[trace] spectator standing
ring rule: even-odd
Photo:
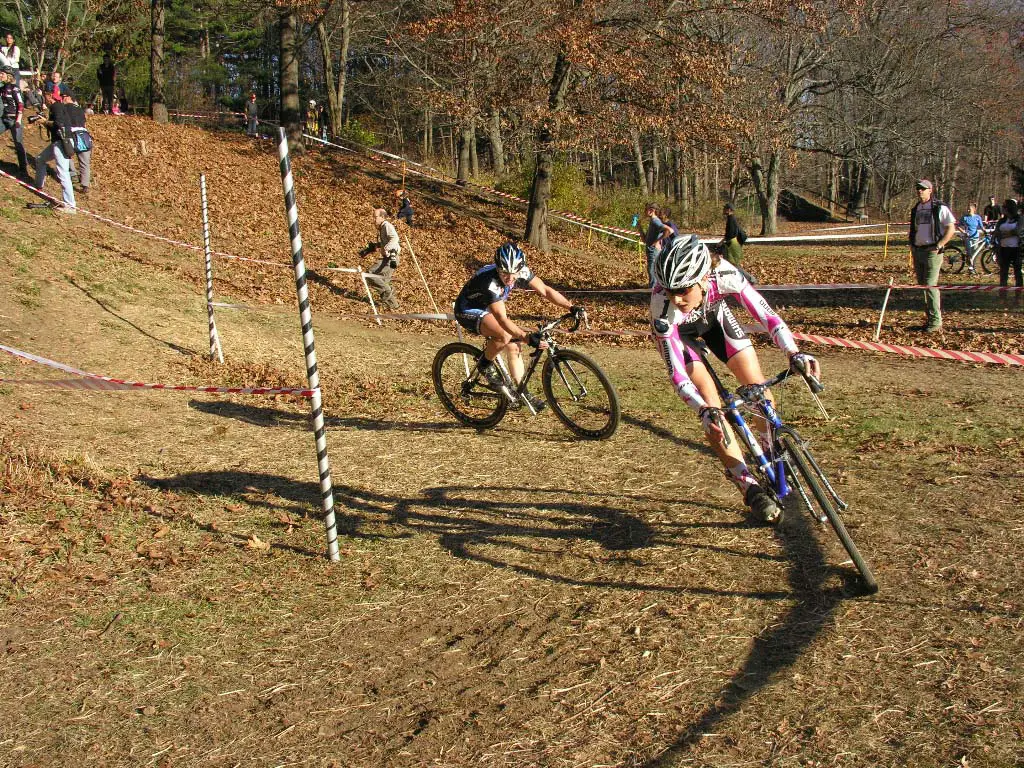
[[[978,248],[980,246],[984,223],[981,216],[977,214],[977,205],[971,202],[965,215],[961,218],[959,225],[963,235],[963,239],[968,259],[968,269],[970,274],[976,274],[975,261]]]
[[[732,205],[727,203],[723,207],[723,215],[725,219],[725,232],[721,244],[723,257],[734,266],[739,267],[742,260],[742,247],[747,238],[746,233],[739,224]]]
[[[256,93],[252,92],[245,106],[245,115],[247,122],[247,128],[246,132],[248,136],[255,137],[258,135],[258,108],[256,102]]]
[[[86,128],[86,115],[83,109],[75,101],[72,93],[64,99],[64,107],[71,138],[77,160],[80,190],[83,195],[88,195],[90,187],[91,175],[91,152],[93,148],[93,138]]]
[[[1018,201],[1008,198],[1004,203],[1002,210],[1002,216],[997,223],[995,231],[995,237],[999,247],[998,260],[1000,271],[1000,287],[1008,287],[1010,268],[1014,271],[1015,286],[1021,288],[1024,284],[1024,275],[1022,275],[1022,260],[1021,237],[1022,226]]]
[[[329,119],[328,104],[325,102],[319,106],[319,135],[322,140],[326,141],[328,138],[328,129]]]
[[[49,130],[49,144],[36,158],[36,172],[35,185],[37,189],[42,190],[46,179],[47,163],[50,159],[54,160],[58,178],[62,187],[63,194],[64,212],[75,213],[76,204],[70,171],[70,156],[73,152],[65,149],[63,143],[64,132],[70,135],[64,104],[55,100],[53,90],[44,93],[44,102],[50,112],[44,126]]]
[[[647,274],[649,279],[649,286],[653,286],[655,281],[653,274],[653,265],[663,246],[663,242],[670,232],[660,217],[658,207],[652,202],[648,202],[645,207],[644,215],[648,218],[648,222],[646,232],[638,226],[638,231],[642,234],[645,250]]]
[[[13,71],[13,81],[16,86],[20,86],[20,50],[15,43],[13,34],[7,33],[5,37],[5,44],[0,47],[0,69],[6,67]]]
[[[8,68],[0,66],[0,136],[6,131],[10,131],[18,161],[20,174],[27,176],[27,158],[23,142],[24,126],[24,106],[20,89],[15,85],[13,72]]]
[[[916,280],[919,285],[937,286],[942,260],[941,252],[956,234],[956,219],[947,206],[933,197],[933,185],[928,179],[921,179],[916,184],[918,199],[910,213],[909,243],[911,247]],[[925,289],[926,319],[924,325],[911,329],[931,333],[940,331],[942,326],[940,291],[935,288]]]
[[[97,71],[97,77],[100,85],[102,96],[102,104],[101,109],[103,113],[111,114],[112,110],[116,84],[116,67],[112,61],[109,53],[104,53],[103,59]]]
[[[668,230],[663,241],[663,245],[667,245],[671,240],[673,238],[679,235],[679,230],[677,226],[672,220],[671,210],[666,207],[661,209],[661,218],[663,223]]]
[[[378,208],[373,211],[373,220],[377,230],[377,241],[371,242],[359,253],[362,257],[379,250],[383,251],[380,260],[364,276],[367,283],[373,285],[379,293],[381,302],[387,309],[396,310],[400,307],[395,299],[391,283],[393,275],[399,264],[400,246],[398,234],[393,224],[387,220],[388,212],[382,208]]]
[[[414,213],[408,193],[407,189],[400,189],[395,192],[395,197],[400,200],[400,207],[397,214],[397,218],[404,221],[410,228],[413,226],[413,219]]]
[[[997,222],[1002,217],[1002,212],[1000,207],[996,202],[995,196],[990,196],[988,206],[987,204],[983,210],[983,217],[985,225]]]

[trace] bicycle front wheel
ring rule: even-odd
[[[960,246],[954,245],[947,245],[944,250],[943,271],[954,274],[960,274],[966,265],[966,255]]]
[[[978,261],[983,272],[987,274],[992,274],[998,272],[998,266],[993,248],[987,245],[982,248],[978,256]]]
[[[822,477],[796,432],[788,431],[778,433],[777,438],[782,448],[784,457],[809,491],[825,516],[860,574],[867,591],[871,593],[878,591],[878,585],[873,573],[850,536],[831,498],[822,486]]]
[[[568,349],[559,349],[547,356],[542,373],[542,383],[546,397],[558,419],[577,436],[587,439],[607,439],[615,432],[620,420],[620,407],[616,390],[605,374],[594,361],[582,353]]]
[[[432,376],[435,390],[443,406],[462,423],[480,429],[490,428],[499,423],[507,411],[508,403],[504,396],[487,388],[477,373],[476,364],[482,350],[470,344],[455,342],[443,346],[435,356],[432,367]]]

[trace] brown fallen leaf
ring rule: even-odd
[[[258,551],[265,552],[270,550],[271,544],[262,540],[255,534],[251,534],[246,543],[246,548]]]
[[[153,539],[159,539],[165,537],[170,531],[170,526],[164,525],[156,530],[153,534]]]

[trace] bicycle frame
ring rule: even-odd
[[[518,385],[509,388],[511,392],[519,402],[525,402],[528,408],[533,412],[533,407],[523,396],[531,379],[546,351],[549,356],[557,357],[558,345],[552,336],[550,332],[560,325],[567,317],[562,317],[541,326],[538,331],[548,346],[547,350],[538,348],[529,354],[530,360]],[[495,359],[508,383],[514,381],[501,354]],[[574,374],[577,384],[582,388],[582,394],[586,395],[586,389],[580,380]],[[568,388],[568,384],[559,367],[559,375]]]

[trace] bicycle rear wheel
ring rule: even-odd
[[[472,345],[460,342],[453,342],[442,347],[435,356],[432,367],[432,377],[435,390],[443,406],[462,423],[480,429],[490,428],[499,423],[507,411],[508,403],[504,396],[489,389],[479,376],[475,366],[482,350]]]
[[[944,250],[941,271],[953,274],[958,274],[963,271],[966,265],[966,256],[962,248],[956,245],[947,245]]]
[[[587,439],[607,439],[615,432],[620,420],[620,406],[615,388],[597,364],[587,356],[574,350],[561,348],[548,355],[542,373],[542,382],[545,395],[557,417],[577,436]]]
[[[799,437],[794,431],[778,432],[777,438],[785,458],[794,472],[799,475],[800,482],[807,488],[822,511],[860,574],[867,591],[874,594],[878,589],[878,585],[873,573],[850,536],[830,496],[822,486],[822,478],[814,463]]]

